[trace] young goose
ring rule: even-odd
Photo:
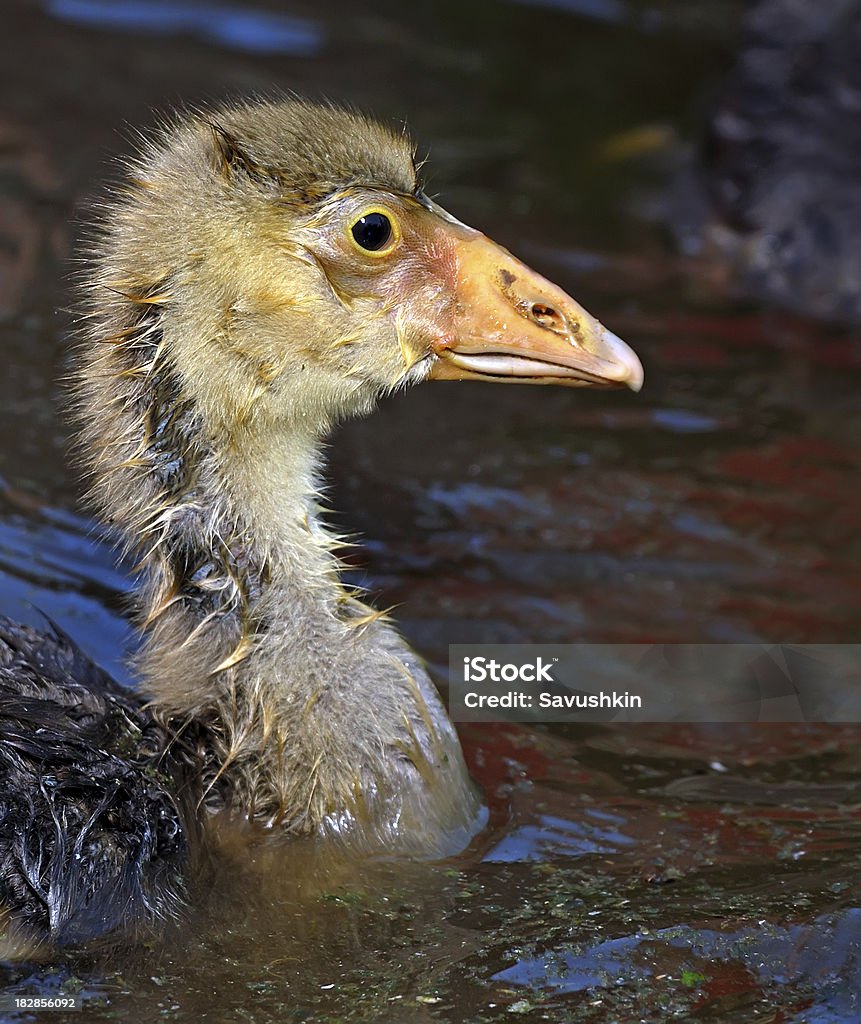
[[[369,412],[381,396],[421,380],[471,380],[641,387],[642,368],[632,351],[561,291],[478,232],[457,221],[422,192],[409,140],[353,112],[298,101],[250,103],[181,119],[145,148],[107,209],[86,264],[87,312],[75,378],[81,449],[97,510],[139,560],[139,622],[145,637],[136,665],[149,703],[141,706],[85,660],[61,634],[43,635],[6,624],[0,633],[0,745],[12,799],[0,803],[0,900],[16,925],[62,943],[170,913],[178,903],[189,828],[213,810],[256,820],[284,834],[319,836],[362,850],[438,856],[463,846],[479,825],[480,807],[455,732],[422,663],[387,621],[339,582],[338,541],[317,516],[323,440],[335,422]]]

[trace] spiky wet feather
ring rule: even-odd
[[[157,717],[199,757],[205,800],[298,832],[346,831],[360,844],[442,849],[472,827],[475,803],[454,732],[420,662],[385,620],[340,586],[335,537],[318,521],[322,438],[336,420],[369,411],[379,394],[411,377],[403,340],[392,327],[390,354],[372,336],[385,314],[366,310],[343,299],[296,237],[296,227],[323,208],[333,191],[359,187],[409,195],[417,189],[412,151],[405,139],[351,112],[292,102],[248,105],[192,116],[147,144],[104,214],[85,275],[89,295],[75,381],[81,456],[90,473],[93,505],[139,560],[139,621],[147,636],[137,664]]]

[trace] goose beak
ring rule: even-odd
[[[448,330],[431,345],[435,358],[429,377],[434,380],[478,380],[513,383],[556,384],[569,386],[626,387],[638,392],[643,384],[643,368],[634,350],[607,329],[562,290],[526,266],[486,236],[471,231],[454,242],[457,302]]]

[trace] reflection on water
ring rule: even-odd
[[[512,830],[483,857],[485,862],[506,862],[528,860],[545,860],[560,856],[574,857],[589,854],[606,854],[615,852],[619,846],[633,845],[636,841],[616,829],[590,822],[575,823],[561,818],[547,815],[538,815],[534,824],[524,825]],[[607,822],[624,823],[624,817],[593,809],[586,812],[588,816]]]
[[[240,4],[213,3],[208,0],[53,0],[47,0],[46,9],[53,16],[73,23],[129,32],[150,32],[164,34],[189,34],[220,45],[260,54],[283,54],[301,57],[312,57],[319,53],[324,43],[323,29],[313,21]]]
[[[630,6],[620,0],[512,0],[516,3],[540,6],[560,8],[582,17],[613,23],[623,22],[632,15]]]
[[[40,507],[25,517],[20,510],[9,513],[9,500],[15,492],[0,486],[0,545],[0,613],[42,629],[47,617],[75,638],[86,652],[120,681],[129,681],[123,657],[130,639],[129,627],[120,616],[129,583],[128,577],[115,566],[113,554],[108,547],[97,545],[93,524],[65,511]]]
[[[818,989],[815,1006],[790,1019],[808,1022],[851,1021],[861,1018],[861,909],[851,907],[839,915],[819,917],[808,925],[749,927],[722,932],[705,929],[670,928],[601,942],[582,955],[570,954],[521,961],[494,976],[497,981],[543,990],[571,993],[650,978],[654,971],[643,962],[655,958],[655,948],[664,945],[686,953],[680,981],[699,988],[716,962],[732,961],[739,964],[761,983],[768,985],[802,984]]]
[[[432,666],[444,666],[452,642],[856,642],[861,604],[860,361],[858,336],[732,304],[719,275],[680,261],[652,216],[668,146],[684,134],[730,58],[727,42],[741,6],[736,0],[580,0],[415,4],[194,3],[91,0],[7,0],[0,66],[5,98],[0,122],[0,471],[14,485],[0,494],[0,611],[38,623],[41,609],[116,674],[129,636],[120,610],[128,582],[87,520],[71,515],[79,487],[62,456],[62,433],[49,401],[64,319],[56,317],[73,207],[106,172],[103,155],[118,150],[117,127],[151,120],[150,108],[272,87],[331,94],[412,124],[431,155],[432,188],[457,215],[491,232],[554,278],[643,354],[648,383],[639,396],[462,385],[430,386],[389,401],[375,417],[341,430],[331,455],[337,525],[369,538],[350,558],[354,576],[373,590]],[[665,1020],[861,1021],[857,1004],[861,845],[858,728],[788,727],[541,728],[466,726],[466,753],[491,809],[491,826],[462,858],[440,865],[361,865],[321,885],[293,847],[268,854],[250,842],[228,851],[190,924],[161,948],[0,969],[2,981],[34,993],[79,983],[90,998],[86,1020],[256,1021],[443,1022]]]

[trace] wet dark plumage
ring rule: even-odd
[[[144,927],[174,913],[182,904],[181,872],[186,856],[186,836],[179,810],[166,784],[163,754],[166,738],[159,726],[143,712],[139,703],[82,653],[61,631],[39,632],[0,617],[0,903],[26,933],[49,937],[58,944],[72,944],[112,932],[121,922],[125,928]]]

